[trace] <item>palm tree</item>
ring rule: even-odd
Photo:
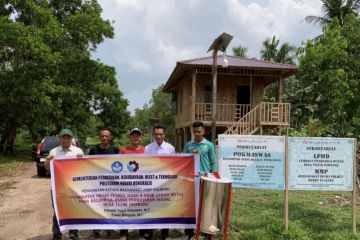
[[[280,41],[274,35],[272,39],[268,38],[263,43],[263,47],[260,53],[261,55],[261,59],[263,60],[282,63],[287,63],[292,64],[294,63],[292,53],[296,52],[296,48],[288,43],[283,43],[278,49]]]
[[[360,0],[321,0],[323,4],[322,9],[324,13],[324,16],[308,16],[304,19],[308,22],[312,22],[315,24],[319,23],[321,26],[331,23],[336,17],[339,21],[339,25],[343,27],[345,16],[350,14],[354,14],[358,17],[358,11],[360,7]]]
[[[247,55],[248,48],[241,45],[237,46],[239,47],[235,47],[232,49],[233,51],[234,56],[243,57],[245,57],[246,59]]]

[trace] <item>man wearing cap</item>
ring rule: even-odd
[[[99,134],[100,144],[97,145],[92,147],[89,151],[89,155],[101,155],[114,154],[118,154],[119,150],[119,148],[115,146],[111,145],[112,135],[112,134],[111,130],[107,128],[104,128],[100,130]],[[93,230],[93,236],[95,239],[100,237],[100,230]],[[108,237],[111,233],[111,230],[108,230],[107,233]]]
[[[130,145],[120,148],[120,154],[140,154],[144,153],[145,147],[141,145],[140,144],[141,140],[141,136],[142,134],[140,129],[138,128],[133,128],[130,132]]]
[[[74,136],[72,131],[68,129],[63,129],[59,134],[60,146],[57,147],[51,150],[49,154],[46,159],[45,165],[44,165],[46,170],[50,172],[50,161],[54,159],[54,158],[65,157],[81,157],[84,155],[83,151],[79,148],[75,146],[72,145],[73,138]],[[52,225],[53,240],[58,240],[62,239],[62,234],[59,227],[57,219],[55,214],[54,212],[53,219],[53,227]],[[79,239],[78,232],[77,230],[69,230],[69,235],[70,239],[76,240]]]
[[[143,154],[145,149],[145,147],[141,145],[140,144],[141,140],[141,136],[142,134],[140,129],[138,128],[133,128],[130,132],[130,145],[120,148],[120,154]],[[121,230],[121,236],[120,240],[127,240],[128,238],[128,230]],[[146,234],[147,230],[139,230],[140,237],[141,236],[145,234]]]

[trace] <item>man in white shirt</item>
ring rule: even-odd
[[[145,151],[144,153],[147,154],[175,154],[175,148],[170,144],[166,142],[165,141],[166,131],[164,127],[160,126],[155,126],[153,129],[153,136],[155,140],[154,142],[146,146]]]
[[[61,145],[51,150],[49,154],[46,159],[45,165],[44,165],[46,170],[50,172],[50,161],[54,159],[54,158],[65,157],[82,157],[84,154],[82,150],[82,149],[72,145],[72,141],[74,136],[71,130],[67,129],[63,129],[59,134],[60,144]],[[62,234],[59,227],[57,219],[55,214],[54,212],[53,219],[53,224],[52,228],[53,236],[53,240],[58,240],[62,239]],[[69,235],[70,239],[75,240],[79,239],[78,232],[77,230],[69,230]]]
[[[145,154],[165,154],[163,155],[175,154],[175,148],[170,144],[166,142],[165,143],[166,129],[162,126],[155,126],[153,129],[153,136],[155,140],[153,143],[151,143],[145,147]],[[140,234],[141,238],[139,239],[144,240],[144,239],[148,240],[152,238],[152,230],[140,230]],[[171,239],[169,237],[169,229],[162,229],[161,232],[161,240]]]

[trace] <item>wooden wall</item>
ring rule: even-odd
[[[220,103],[236,104],[236,100],[237,100],[236,96],[237,86],[240,85],[246,85],[250,84],[250,77],[240,76],[230,76],[218,75],[217,90],[217,102]],[[196,81],[197,79],[196,86],[196,103],[202,103],[205,101],[204,96],[205,85],[212,85],[212,74],[197,74]]]
[[[177,107],[176,124],[177,126],[181,125],[182,128],[185,123],[191,123],[192,119],[193,119],[191,115],[192,101],[191,97],[192,95],[192,73],[188,73],[183,80],[179,82],[178,86],[176,87],[177,99]],[[251,80],[251,76],[235,76],[223,75],[219,74],[218,77],[217,102],[220,104],[224,103],[231,104],[236,104],[237,100],[237,85],[250,85]],[[251,107],[255,107],[262,102],[264,95],[265,84],[264,80],[260,77],[252,77],[252,85],[251,102]],[[205,99],[204,93],[206,84],[207,85],[211,86],[212,82],[212,74],[196,74],[196,94],[195,103],[204,103]]]

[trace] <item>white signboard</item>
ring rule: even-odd
[[[289,138],[289,143],[288,147],[289,151],[289,186],[290,190],[317,190],[340,191],[352,191],[353,187],[353,176],[354,150],[354,139],[336,138],[300,138]]]
[[[267,189],[271,189],[284,190],[284,166],[285,138],[280,136],[260,136],[238,135],[219,135],[219,160],[220,176],[233,179],[233,187],[238,188]]]

